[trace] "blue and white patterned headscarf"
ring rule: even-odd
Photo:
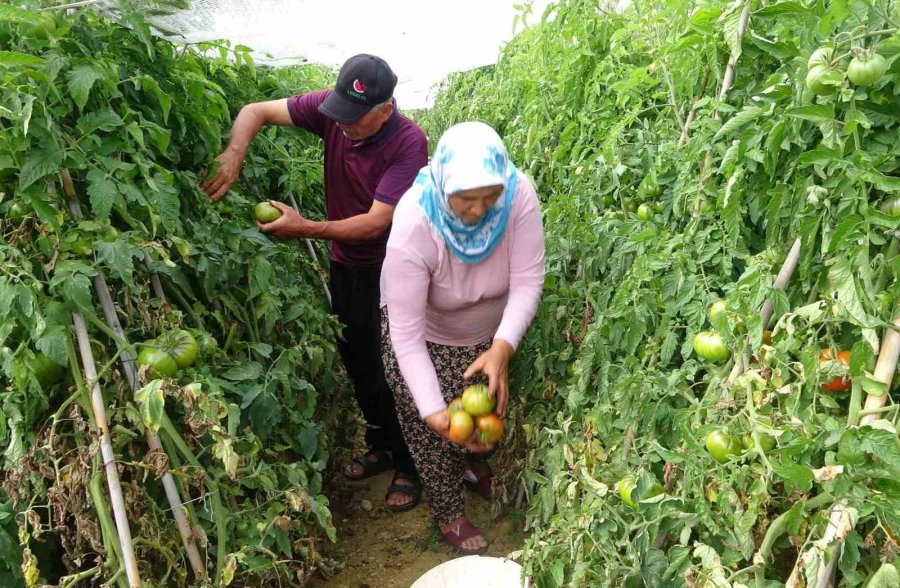
[[[480,122],[465,122],[450,127],[441,138],[429,165],[422,169],[415,180],[414,188],[421,189],[419,204],[452,253],[464,263],[479,263],[490,255],[502,239],[506,229],[516,186],[516,168],[509,159],[501,137],[489,126]],[[449,197],[458,191],[502,184],[504,191],[495,203],[477,223],[470,224],[455,216],[449,204]]]

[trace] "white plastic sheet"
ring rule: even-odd
[[[170,40],[192,42],[222,39],[254,48],[257,62],[275,65],[287,65],[304,59],[338,68],[346,58],[358,53],[372,53],[384,58],[397,73],[399,80],[396,95],[400,108],[407,109],[428,107],[433,99],[433,87],[451,72],[467,70],[496,62],[501,46],[514,36],[513,23],[519,5],[528,4],[528,0],[390,0],[386,1],[338,0],[193,0],[189,9],[171,15],[146,17],[156,27],[174,33],[167,36]],[[527,24],[537,24],[550,0],[533,0]],[[102,0],[97,8],[114,8],[113,3]],[[520,22],[515,33],[523,28]]]

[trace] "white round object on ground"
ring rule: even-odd
[[[520,565],[510,560],[502,558],[473,555],[462,557],[445,562],[428,571],[413,584],[410,588],[472,588],[476,585],[472,580],[478,577],[477,588],[519,588],[522,584],[522,569]]]

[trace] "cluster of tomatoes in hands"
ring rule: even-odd
[[[466,388],[461,396],[452,401],[448,407],[449,425],[447,436],[452,442],[463,445],[467,445],[472,441],[485,446],[493,445],[502,438],[504,430],[503,424],[500,418],[494,411],[496,404],[495,399],[491,397],[487,386],[483,384],[476,384]]]

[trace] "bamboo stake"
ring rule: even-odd
[[[128,343],[118,318],[108,285],[103,274],[99,272],[93,279],[94,288],[108,325],[116,336],[115,340],[119,353],[120,362],[126,377],[133,391],[137,392],[141,387],[138,377],[134,359],[128,349]],[[187,512],[172,474],[167,469],[162,475],[162,483],[191,566],[196,578],[205,581],[207,576],[205,564],[201,558],[195,543],[193,533],[187,517]],[[83,217],[68,170],[63,170],[61,174],[65,193],[71,213],[77,219]],[[145,430],[150,450],[165,453],[158,435]],[[151,278],[156,277],[154,291],[158,286],[157,296],[165,300],[158,277],[151,273]],[[150,260],[145,252],[145,262]]]
[[[161,300],[165,300],[165,295],[158,274],[152,270],[152,260],[147,252],[143,251],[143,259],[149,271],[151,286],[155,296]]]
[[[727,64],[722,84],[718,97],[719,102],[723,101],[726,94],[733,85],[735,77],[735,68],[737,60],[737,56],[732,53]],[[738,38],[742,40],[748,27],[750,16],[750,1],[746,0],[738,24]],[[701,181],[706,175],[712,164],[713,156],[713,152],[712,147],[708,147],[700,175]],[[702,193],[699,189],[695,199],[693,213],[694,217],[699,217],[701,198]],[[714,114],[714,120],[719,121],[722,117],[717,109]]]
[[[797,267],[800,259],[801,239],[798,237],[793,244],[777,276],[773,283],[773,289],[784,290]],[[726,390],[731,388],[738,377],[746,371],[749,363],[746,356],[746,349],[736,361],[734,367],[726,382]],[[774,310],[774,304],[770,296],[764,303],[760,311],[761,323],[764,330],[767,327],[772,317]]]
[[[709,71],[707,68],[703,73],[701,80],[699,93],[695,99],[682,128],[682,132],[678,142],[678,147],[681,148],[686,144],[689,137],[689,130],[697,111],[698,105],[706,90],[709,76]]]
[[[97,376],[96,368],[84,319],[81,313],[73,313],[72,317],[74,323],[78,345],[82,360],[86,382],[91,391],[91,400],[94,417],[100,436],[100,446],[117,530],[122,551],[123,562],[130,588],[140,588],[142,585],[134,553],[131,533],[123,495],[113,452],[104,403]]]
[[[310,254],[314,261],[318,264],[318,259],[310,239],[304,239]],[[324,278],[320,275],[320,279],[322,283],[329,305],[331,305],[332,301],[330,290]],[[292,193],[289,193],[289,197],[293,208],[299,215],[300,213],[298,205]]]
[[[822,539],[819,543],[825,553],[828,547],[834,544],[833,552],[827,563],[823,560],[824,565],[820,565],[818,570],[815,588],[827,588],[831,583],[832,574],[841,552],[844,540],[854,524],[853,518],[848,511],[848,503],[846,499],[841,499],[834,506],[829,517],[828,526]]]
[[[892,320],[893,328],[888,328],[882,340],[881,350],[874,373],[875,380],[884,384],[889,389],[880,395],[868,394],[864,405],[864,410],[870,410],[879,408],[885,405],[889,396],[889,391],[897,365],[900,352],[900,312]],[[877,419],[878,413],[872,413],[862,417],[859,425],[868,425]]]

